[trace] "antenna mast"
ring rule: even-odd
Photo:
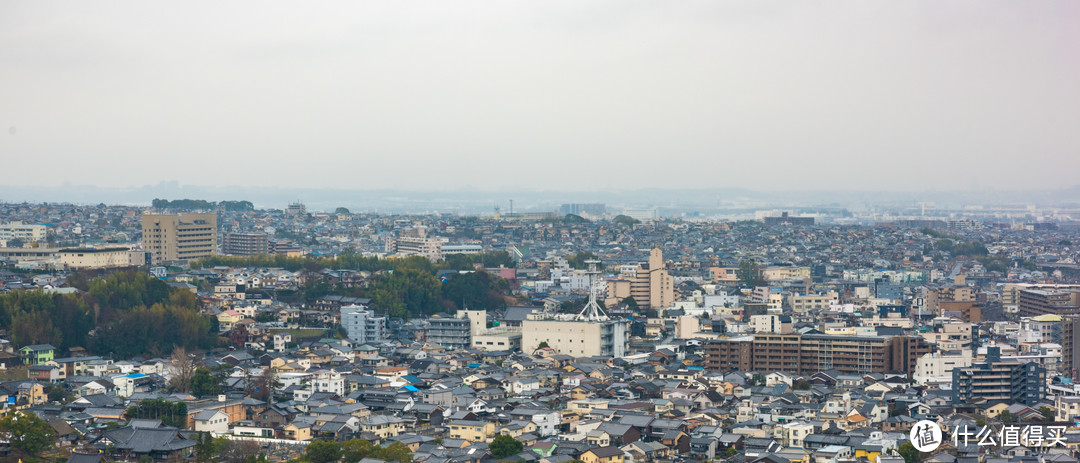
[[[584,262],[588,265],[588,273],[590,281],[589,296],[589,300],[585,306],[577,316],[578,320],[585,321],[603,321],[608,319],[606,313],[602,310],[597,302],[598,292],[604,289],[603,281],[597,277],[600,275],[599,267],[600,261],[591,259]]]

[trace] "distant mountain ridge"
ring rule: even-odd
[[[209,201],[236,200],[251,201],[256,208],[283,208],[292,202],[301,201],[312,211],[332,211],[337,207],[346,207],[355,212],[410,213],[438,212],[476,214],[492,213],[497,206],[504,213],[509,212],[509,201],[513,199],[513,212],[553,211],[565,203],[603,203],[614,208],[656,208],[708,211],[731,209],[755,209],[809,207],[832,207],[862,209],[870,205],[887,206],[910,206],[924,202],[933,202],[938,209],[959,208],[972,205],[999,205],[1074,208],[1080,207],[1080,186],[1058,190],[1026,191],[989,190],[973,191],[801,191],[755,190],[739,188],[658,188],[603,191],[551,191],[526,189],[482,191],[469,190],[385,190],[292,188],[288,187],[231,187],[180,185],[177,181],[136,187],[109,187],[68,185],[53,187],[0,186],[0,202],[67,202],[81,204],[123,204],[149,207],[154,199],[201,199]]]

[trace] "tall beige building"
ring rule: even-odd
[[[655,248],[651,250],[648,262],[639,264],[632,274],[624,274],[617,280],[609,281],[607,287],[607,297],[606,304],[610,306],[617,304],[628,296],[633,298],[639,307],[646,308],[662,308],[671,306],[674,302],[674,278],[668,273],[661,249]]]
[[[215,213],[198,213],[158,214],[144,213],[142,217],[143,247],[150,255],[150,265],[159,265],[167,261],[180,260],[189,260],[214,255],[217,242],[217,217]]]

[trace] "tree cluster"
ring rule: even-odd
[[[196,311],[194,295],[188,291],[173,289],[163,282],[135,270],[124,270],[93,279],[72,277],[72,284],[85,292],[81,294],[47,294],[41,291],[13,291],[0,294],[0,326],[9,326],[15,345],[50,344],[62,351],[79,345],[99,354],[112,354],[123,357],[149,353],[158,355],[170,352],[177,344],[191,348],[213,348],[218,338],[212,327],[213,321]]]
[[[266,265],[287,268],[302,268],[313,276],[303,288],[303,299],[310,301],[332,294],[371,298],[371,307],[392,317],[407,317],[433,314],[442,311],[465,307],[497,309],[506,307],[504,297],[510,286],[505,280],[475,269],[478,263],[481,267],[505,266],[513,264],[508,253],[500,252],[469,255],[453,254],[437,265],[420,256],[398,259],[384,259],[361,256],[351,252],[345,252],[335,258],[285,258],[281,256],[261,256],[240,258],[216,256],[201,260],[196,265],[260,266],[272,263],[289,265]],[[363,288],[346,287],[333,284],[315,273],[324,268],[369,270],[375,273]],[[448,272],[441,278],[435,277],[442,270],[459,270],[465,273]]]
[[[283,255],[237,256],[211,256],[191,262],[192,268],[211,268],[217,266],[279,268],[291,271],[307,270],[318,271],[325,269],[346,269],[371,272],[404,268],[422,269],[433,273],[439,270],[462,270],[473,269],[477,263],[486,268],[511,267],[515,264],[508,252],[501,251],[473,254],[451,254],[446,256],[442,262],[434,263],[421,256],[413,256],[405,258],[388,258],[370,257],[357,254],[351,250],[347,250],[334,257],[307,256],[303,257],[290,257]]]
[[[491,452],[493,457],[497,459],[504,459],[517,454],[523,450],[523,443],[508,435],[500,435],[495,437],[489,445],[489,449]]]
[[[944,238],[937,241],[934,245],[934,249],[941,251],[950,253],[953,257],[966,256],[984,256],[990,253],[983,243],[972,241],[955,240],[948,238]]]
[[[353,439],[340,443],[335,441],[317,440],[312,442],[307,446],[303,459],[311,463],[328,463],[340,461],[347,463],[357,463],[365,458],[372,458],[382,460],[391,463],[412,463],[412,452],[406,445],[400,442],[394,442],[385,447],[373,444],[369,441],[361,439]]]
[[[766,284],[761,268],[756,262],[749,260],[744,260],[740,262],[739,266],[736,270],[736,276],[745,286],[762,286]]]
[[[182,199],[175,200],[157,199],[152,200],[152,207],[156,209],[169,210],[180,210],[184,211],[195,210],[206,210],[213,209],[220,205],[227,211],[234,211],[241,212],[254,210],[254,205],[249,201],[244,200],[232,201],[211,202],[204,200]]]
[[[32,456],[52,445],[54,441],[55,432],[49,424],[32,412],[20,410],[9,414],[0,420],[0,432],[6,433],[9,442],[12,447]]]
[[[127,408],[124,415],[129,419],[154,419],[161,420],[164,425],[182,428],[187,427],[187,404],[184,402],[173,402],[160,399],[147,399],[140,402]]]
[[[596,254],[586,251],[582,251],[568,257],[567,261],[570,267],[577,269],[587,269],[586,260],[598,260],[599,258]]]
[[[195,461],[199,463],[217,461],[228,463],[264,463],[268,461],[258,442],[247,440],[232,440],[224,436],[214,437],[207,432],[201,432],[194,436],[195,443]]]
[[[448,275],[441,287],[442,298],[451,303],[459,309],[470,308],[501,309],[507,306],[503,297],[509,290],[509,285],[506,280],[482,271],[463,273]]]

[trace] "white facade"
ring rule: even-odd
[[[228,414],[220,410],[209,410],[198,413],[194,420],[195,430],[201,432],[209,432],[218,435],[228,433],[229,429],[229,418]]]
[[[385,317],[378,317],[364,306],[356,305],[350,305],[341,307],[341,323],[347,333],[348,338],[354,342],[359,344],[379,342],[386,340],[386,321]]]
[[[333,371],[321,371],[316,373],[312,381],[315,392],[326,392],[342,396],[345,394],[345,383],[344,378],[339,372]]]
[[[14,239],[18,239],[28,243],[31,242],[42,242],[46,240],[46,227],[43,225],[24,224],[23,222],[16,221],[0,226],[0,240],[7,241]]]
[[[951,382],[952,369],[959,367],[962,368],[971,366],[973,361],[971,350],[963,350],[957,355],[943,355],[939,352],[929,353],[925,354],[918,359],[913,377],[916,382],[924,385],[931,382]]]

